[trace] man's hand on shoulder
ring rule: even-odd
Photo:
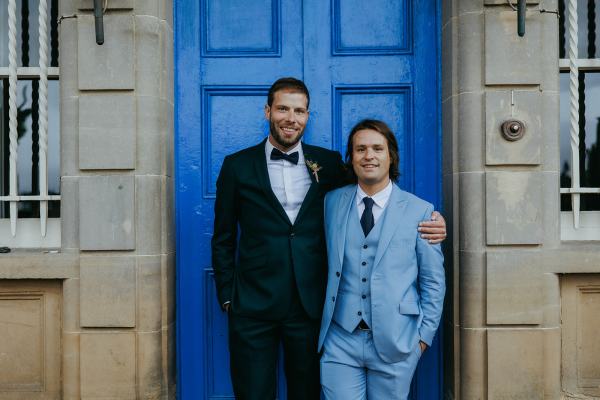
[[[425,351],[428,347],[428,346],[425,342],[421,341],[419,343],[421,351],[421,353],[425,352]]]
[[[423,239],[427,239],[429,243],[436,244],[441,242],[447,237],[446,230],[446,225],[445,220],[439,212],[435,211],[431,214],[431,219],[427,221],[423,221],[419,223],[418,231],[419,231]]]

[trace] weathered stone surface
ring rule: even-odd
[[[77,19],[78,27],[78,68],[79,90],[129,89],[134,89],[135,85],[134,74],[134,30],[133,17],[129,15],[117,14],[106,14],[104,20],[105,43],[101,46],[96,45],[94,19],[93,15],[79,15]]]
[[[480,91],[483,84],[483,71],[481,67],[483,56],[483,41],[482,41],[484,18],[482,13],[467,13],[458,17],[457,58],[460,62],[457,68],[458,93]]]
[[[79,248],[79,224],[78,220],[79,216],[79,193],[78,178],[63,176],[61,179],[61,246],[63,250],[70,249],[74,250]]]
[[[162,312],[162,326],[164,327],[175,322],[175,302],[176,290],[175,286],[176,282],[175,275],[175,253],[171,253],[161,256],[161,280]]]
[[[461,399],[486,399],[486,371],[487,367],[486,362],[487,355],[486,336],[486,329],[480,329],[461,328],[460,344],[460,387]]]
[[[0,336],[0,398],[26,400],[59,400],[61,389],[61,294],[60,281],[2,280],[0,284]]]
[[[487,324],[540,324],[542,320],[543,301],[544,297],[543,293],[544,289],[540,263],[531,262],[532,259],[539,259],[539,251],[530,251],[524,250],[507,252],[501,251],[487,251],[486,293],[487,303]],[[523,253],[527,253],[527,257],[523,257]]]
[[[60,66],[60,95],[61,99],[70,98],[78,95],[78,81],[77,42],[77,34],[78,30],[77,19],[70,18],[68,19],[63,19],[60,24],[60,37],[59,44]],[[71,15],[75,13],[75,7],[71,5],[67,5],[68,1],[64,0],[59,2],[60,15]],[[64,107],[61,107],[61,121],[64,110]],[[63,126],[61,123],[61,134],[63,134]],[[75,125],[76,119],[71,121]]]
[[[63,400],[80,400],[80,367],[79,362],[80,352],[79,333],[73,333],[63,332],[62,339],[62,368],[63,372],[62,377],[62,384]]]
[[[79,138],[79,128],[78,124],[79,118],[79,97],[69,97],[61,99],[60,115],[61,127],[60,145],[61,163],[61,177],[78,175],[79,171],[79,160],[78,156]]]
[[[169,299],[164,299],[162,291],[162,264],[160,255],[154,256],[137,256],[137,278],[138,326],[138,330],[144,332],[155,332],[161,330],[162,314],[162,307],[168,303]]]
[[[148,96],[137,96],[137,163],[136,174],[142,174],[159,175],[164,174],[163,167],[165,161],[167,148],[165,146],[164,132],[162,128],[164,121],[168,117],[161,109],[161,101],[158,97]]]
[[[91,176],[81,177],[79,185],[80,235],[81,250],[133,250],[135,245],[134,176],[111,175],[109,176]]]
[[[147,16],[145,15],[157,17],[159,16],[159,9],[164,1],[162,0],[135,0],[135,13],[138,17],[140,15]]]
[[[531,11],[527,13],[526,35],[520,38],[517,33],[517,13],[512,11],[499,11],[495,8],[488,8],[485,12],[485,48],[491,51],[485,51],[485,81],[486,85],[499,84],[539,84],[541,80],[540,70],[541,66],[541,17],[539,11]]]
[[[107,94],[82,95],[79,99],[79,169],[135,169],[136,139],[136,108],[134,95],[128,94],[120,94],[113,93]]]
[[[141,96],[152,96],[159,97],[161,88],[162,60],[163,47],[161,42],[163,34],[163,27],[159,18],[143,15],[135,15],[135,31],[136,61],[135,65],[136,95]],[[146,3],[151,3],[156,0],[143,1]]]
[[[79,275],[78,271],[79,261],[79,254],[69,251],[54,253],[43,253],[36,249],[25,250],[23,249],[16,249],[7,254],[2,254],[0,273],[0,279],[54,279],[77,278]]]
[[[457,43],[458,28],[455,20],[442,26],[442,65],[446,67],[442,71],[443,76],[441,84],[442,84],[442,101],[446,100],[451,96],[456,94],[457,84],[457,69],[452,67],[456,65],[457,51],[456,45]],[[445,3],[452,3],[450,2],[442,2]]]
[[[80,337],[80,346],[81,352],[80,359],[81,399],[136,399],[136,340],[135,333],[124,332],[122,333],[82,333]]]
[[[79,317],[80,313],[80,281],[77,277],[63,280],[62,291],[63,289],[63,305],[62,328],[64,332],[78,332],[80,329]]]
[[[504,90],[500,91],[488,91],[485,96],[486,154],[486,165],[506,165],[510,164],[529,165],[536,165],[541,163],[541,131],[542,127],[541,102],[542,96],[539,91]],[[515,120],[523,122],[525,126],[525,134],[519,141],[508,141],[502,135],[502,123],[510,120]]]
[[[136,222],[137,223],[136,244],[137,253],[141,255],[147,255],[160,254],[161,250],[161,241],[163,233],[161,223],[161,211],[164,204],[162,201],[161,190],[165,177],[155,176],[136,176],[136,211],[137,215]]]
[[[459,305],[460,326],[467,328],[480,328],[485,326],[485,274],[486,270],[485,255],[484,251],[474,252],[461,251],[459,254],[460,259],[459,278],[459,285],[460,289],[459,294]]]
[[[458,129],[457,133],[458,145],[457,149],[458,167],[460,172],[482,171],[484,166],[483,155],[485,135],[484,131],[485,127],[484,119],[483,92],[477,92],[461,93],[458,97],[458,120],[457,125]]]
[[[173,253],[175,250],[175,229],[174,206],[174,179],[170,177],[166,177],[163,181],[162,188],[161,187],[163,200],[162,215],[162,253]]]
[[[544,375],[544,331],[523,329],[515,330],[503,330],[489,329],[488,334],[488,355],[487,359],[488,375],[488,399],[513,399],[532,400],[543,399]]]
[[[478,251],[482,250],[485,244],[485,216],[484,212],[485,208],[484,172],[466,172],[459,174],[459,196],[460,200],[459,207],[459,227],[460,237],[459,250]]]
[[[81,310],[80,320],[83,327],[134,327],[136,320],[136,274],[135,257],[129,256],[87,256],[81,258],[81,288],[80,292]]]
[[[492,245],[519,244],[540,244],[542,239],[542,217],[541,213],[544,206],[542,195],[542,183],[541,174],[534,172],[498,172],[486,172],[486,232],[487,244]]]
[[[163,387],[162,354],[162,332],[159,330],[155,332],[143,333],[137,333],[138,354],[137,352],[138,378],[138,388],[139,398],[144,399],[159,399],[161,395]]]

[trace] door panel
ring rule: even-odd
[[[400,186],[436,204],[440,204],[438,52],[438,25],[439,3],[404,0],[303,0],[181,0],[176,2],[176,128],[178,280],[178,394],[180,399],[233,399],[228,370],[227,320],[217,304],[210,262],[210,251],[216,178],[225,155],[259,142],[268,134],[268,125],[262,115],[269,85],[281,76],[295,76],[305,81],[311,93],[311,113],[305,136],[305,142],[345,152],[344,148],[351,127],[362,118],[375,118],[385,120],[398,136],[401,159]],[[413,399],[441,398],[441,354],[438,340],[423,358],[413,390]],[[279,399],[285,398],[285,382],[280,378]]]

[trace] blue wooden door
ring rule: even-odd
[[[385,120],[398,136],[401,156],[400,186],[438,205],[440,200],[439,0],[175,0],[176,121],[177,321],[178,397],[185,400],[233,398],[228,372],[227,333],[226,318],[217,305],[210,262],[210,251],[216,178],[225,155],[257,143],[268,134],[268,126],[262,114],[268,88],[273,81],[282,76],[295,76],[305,81],[311,93],[311,114],[304,141],[343,152],[350,127],[365,117]],[[412,399],[441,399],[441,353],[439,336],[432,349],[423,357],[413,385]],[[285,398],[284,379],[280,377],[279,399]]]

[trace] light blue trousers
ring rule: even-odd
[[[357,330],[350,334],[333,321],[324,342],[324,350],[320,361],[321,367],[321,383],[325,400],[405,400],[409,394],[411,381],[421,355],[420,343],[415,343],[415,347],[405,360],[397,363],[387,363],[378,356],[373,341],[372,332]]]

